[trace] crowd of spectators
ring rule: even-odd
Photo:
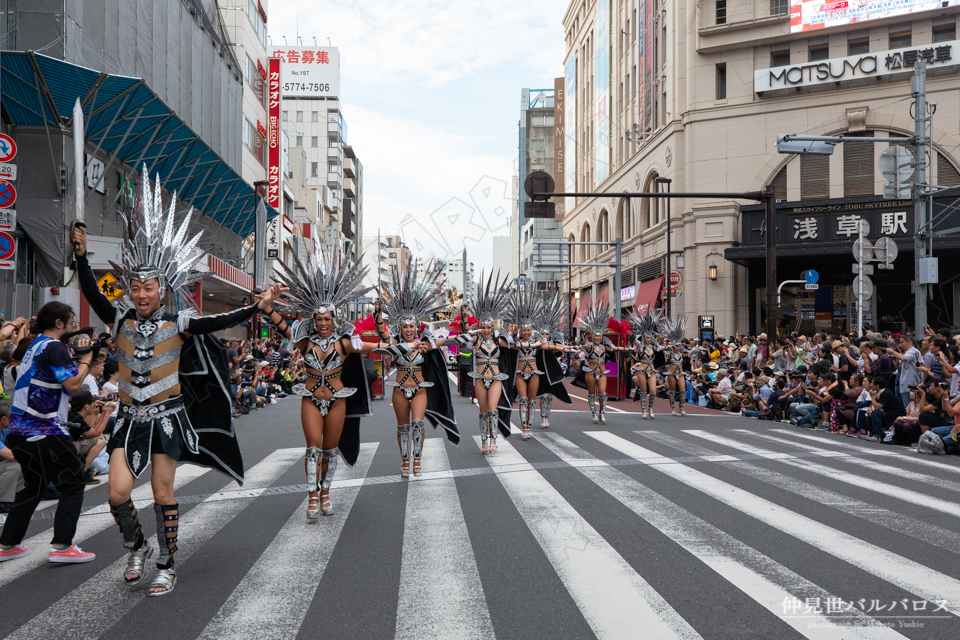
[[[960,453],[960,329],[926,329],[921,337],[893,333],[868,331],[861,337],[831,333],[816,333],[809,337],[795,333],[769,338],[764,332],[755,337],[737,335],[728,340],[707,342],[691,350],[691,369],[695,379],[690,397],[706,406],[754,418],[777,421],[875,442],[918,447],[922,453]]]

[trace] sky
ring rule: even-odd
[[[465,245],[477,272],[492,265],[492,235],[509,235],[508,218],[511,214],[511,181],[517,170],[521,88],[553,88],[553,78],[563,75],[564,37],[562,19],[568,5],[565,0],[488,0],[484,2],[412,0],[353,0],[347,3],[324,0],[271,0],[267,27],[273,45],[296,45],[298,31],[303,45],[337,46],[341,56],[341,109],[348,128],[348,140],[364,167],[364,235],[400,235],[415,254],[433,251],[440,257],[458,257]]]

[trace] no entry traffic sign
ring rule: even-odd
[[[16,156],[17,150],[16,144],[12,138],[5,134],[0,134],[0,162],[9,162]]]
[[[7,209],[12,208],[13,204],[16,202],[17,194],[15,187],[9,182],[5,180],[0,180],[0,209]]]
[[[11,234],[4,232],[0,232],[0,269],[14,269],[16,265],[16,242]]]

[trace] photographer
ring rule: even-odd
[[[102,436],[115,405],[114,401],[106,403],[92,394],[82,390],[70,398],[70,411],[68,415],[69,429],[78,453],[84,461],[84,476],[87,484],[99,484],[89,467],[92,462],[106,445],[106,441]]]
[[[916,366],[922,362],[921,352],[914,346],[914,339],[909,336],[901,336],[899,341],[900,351],[889,347],[885,348],[886,354],[895,359],[900,361],[900,368],[898,390],[903,406],[909,405],[909,391],[911,385],[920,385],[923,381],[923,376]]]
[[[67,349],[60,341],[72,325],[74,314],[68,305],[58,302],[49,302],[37,313],[36,328],[40,332],[23,357],[14,397],[7,445],[22,467],[26,487],[18,493],[0,538],[0,562],[26,556],[30,551],[20,545],[47,486],[52,482],[61,493],[54,524],[53,547],[47,559],[55,563],[81,563],[95,560],[95,554],[84,552],[72,543],[82,507],[84,490],[83,465],[67,429],[63,424],[66,420],[69,394],[78,390],[89,371],[92,355],[90,351],[79,356],[79,364],[75,365]],[[76,346],[81,350],[90,344],[89,337],[82,335],[77,337]]]

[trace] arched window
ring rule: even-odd
[[[567,247],[566,262],[576,262],[578,254],[574,249],[575,248],[572,243],[576,242],[576,237],[574,233],[569,234],[568,241],[571,245]]]
[[[661,219],[659,198],[645,198],[641,210],[644,230],[653,226],[659,223]],[[660,186],[655,180],[660,176],[656,173],[652,173],[648,179],[643,192],[650,193],[658,193],[661,191]]]
[[[581,255],[581,262],[588,262],[591,257],[591,245],[585,245],[581,247],[580,257]],[[581,235],[581,242],[592,242],[590,225],[585,223]]]
[[[618,236],[623,240],[628,240],[631,236],[631,215],[629,201],[628,199],[621,199],[618,208],[616,231],[616,236]]]
[[[598,225],[596,239],[597,242],[607,242],[610,240],[609,223],[609,217],[608,212],[604,209],[602,211],[598,220]],[[600,253],[605,249],[602,247],[598,247]]]

